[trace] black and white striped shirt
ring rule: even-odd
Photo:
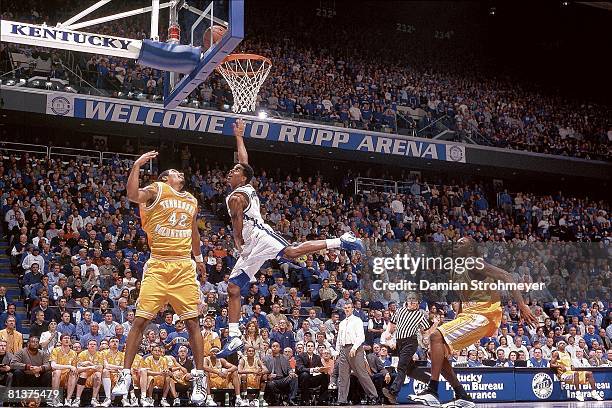
[[[400,307],[390,319],[390,321],[397,325],[396,332],[396,336],[397,340],[404,339],[414,336],[418,333],[420,328],[427,330],[430,326],[430,325],[424,312],[421,309],[411,310],[406,307]]]

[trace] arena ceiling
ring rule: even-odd
[[[597,2],[577,2],[577,4],[580,4],[588,6],[595,7],[603,9],[610,11],[612,11],[612,1],[601,1]]]

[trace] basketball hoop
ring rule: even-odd
[[[222,75],[230,86],[234,99],[234,103],[232,107],[232,112],[239,113],[254,112],[256,107],[256,98],[261,86],[269,74],[272,64],[268,58],[254,54],[232,54],[227,56],[217,69]]]

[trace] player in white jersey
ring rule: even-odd
[[[242,345],[241,334],[239,328],[241,301],[241,294],[246,296],[251,282],[255,282],[255,275],[267,260],[283,257],[289,259],[293,259],[325,249],[339,248],[364,252],[363,243],[351,233],[345,233],[339,238],[308,241],[296,245],[292,245],[265,223],[261,215],[259,198],[254,188],[249,184],[254,174],[252,167],[248,163],[248,157],[243,138],[246,123],[239,119],[233,126],[237,145],[239,163],[234,166],[228,173],[227,180],[233,190],[226,199],[228,210],[232,222],[233,236],[235,244],[240,256],[230,275],[230,282],[228,286],[228,311],[230,339],[216,356],[225,358],[240,349]]]

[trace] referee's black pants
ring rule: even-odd
[[[399,359],[397,367],[397,376],[389,388],[391,392],[397,395],[404,383],[406,375],[410,377],[425,383],[429,383],[430,376],[416,366],[413,357],[418,347],[418,341],[416,336],[397,340],[397,349],[399,352]]]

